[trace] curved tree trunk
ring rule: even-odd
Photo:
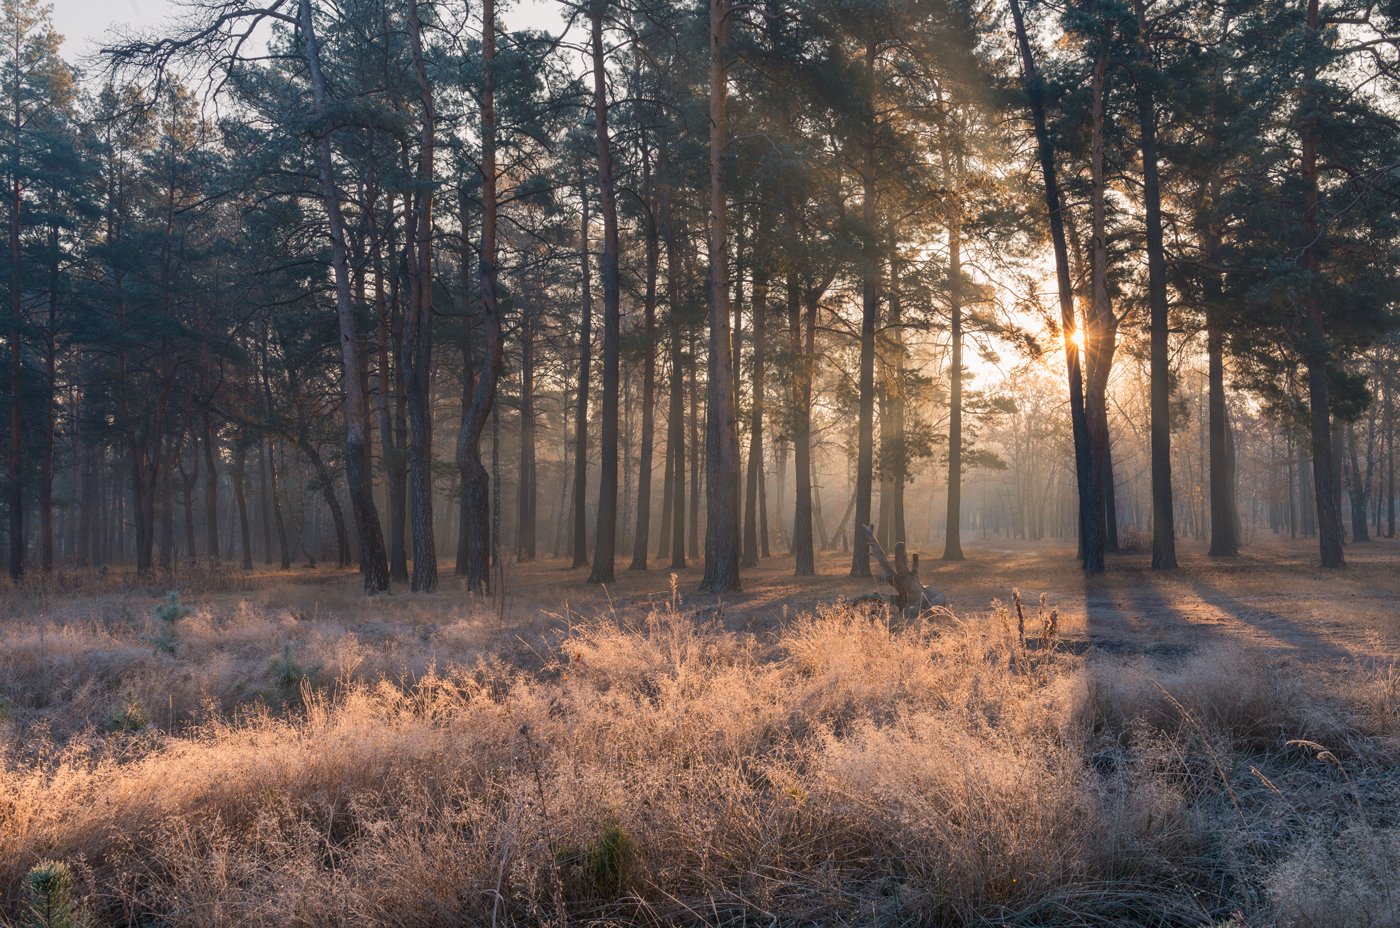
[[[1062,209],[1052,144],[1045,111],[1044,87],[1033,57],[1019,0],[1010,0],[1016,38],[1023,66],[1023,77],[1036,137],[1038,158],[1044,183],[1048,222],[1054,254],[1066,361],[1079,507],[1078,521],[1081,556],[1086,573],[1097,573],[1103,571],[1103,518],[1100,487],[1091,452],[1085,411],[1083,378],[1078,351],[1071,337],[1075,329],[1074,303]]]

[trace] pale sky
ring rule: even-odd
[[[55,28],[65,37],[64,53],[70,60],[80,58],[96,51],[114,28],[124,26],[142,30],[157,28],[179,8],[176,0],[52,0]],[[509,28],[543,28],[557,31],[561,24],[555,0],[520,0],[502,17]]]

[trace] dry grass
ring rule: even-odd
[[[47,617],[12,626],[0,650],[5,745],[0,779],[0,921],[18,918],[18,889],[32,864],[54,858],[72,867],[86,905],[101,924],[235,925],[668,924],[1187,925],[1383,926],[1400,924],[1400,899],[1388,886],[1400,859],[1400,730],[1395,670],[1367,665],[1326,672],[1227,649],[1168,665],[1065,648],[1031,615],[1023,637],[1013,612],[903,623],[847,606],[822,607],[764,630],[741,632],[679,603],[589,616],[545,616],[521,630],[458,598],[406,598],[367,604],[337,587],[315,593],[288,579],[246,596],[194,600],[174,654],[154,654],[150,596],[95,592],[54,604]]]

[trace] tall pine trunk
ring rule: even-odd
[[[526,300],[522,302],[520,331],[521,377],[518,491],[517,496],[517,561],[532,562],[537,557],[537,512],[538,490],[536,470],[536,418],[534,398],[535,378],[535,313],[532,301]]]
[[[1108,415],[1107,389],[1115,354],[1118,323],[1111,304],[1108,286],[1108,255],[1106,222],[1105,123],[1109,53],[1106,44],[1097,55],[1091,83],[1091,181],[1090,185],[1091,217],[1091,296],[1085,314],[1085,412],[1091,453],[1098,482],[1104,522],[1104,549],[1112,553],[1118,550],[1116,500],[1112,461],[1112,445]]]
[[[853,542],[850,577],[868,577],[871,573],[867,536],[862,529],[871,519],[874,467],[874,393],[875,335],[878,310],[878,239],[876,227],[876,124],[875,101],[873,97],[866,102],[868,111],[862,170],[862,218],[865,238],[861,267],[862,316],[860,334],[858,387],[859,391],[858,438],[855,515],[857,526]],[[873,39],[867,42],[865,53],[865,75],[873,96],[876,47]]]
[[[1240,542],[1237,531],[1238,517],[1235,505],[1233,457],[1230,447],[1230,430],[1224,385],[1223,336],[1220,305],[1211,302],[1206,309],[1208,370],[1209,444],[1209,482],[1211,517],[1210,556],[1226,557],[1238,554]],[[1218,291],[1218,287],[1211,287],[1211,291]]]
[[[575,431],[573,545],[573,568],[580,568],[589,565],[587,545],[587,483],[588,413],[592,343],[592,283],[590,242],[590,208],[587,187],[582,181],[582,165],[579,169],[581,209],[579,251],[581,266],[581,313],[579,337],[578,380],[575,401]]]
[[[252,539],[246,497],[246,473],[247,443],[240,440],[235,449],[233,469],[233,488],[239,527],[241,546],[241,568],[246,571],[253,570]]]
[[[370,594],[388,590],[389,583],[388,566],[378,514],[374,499],[369,441],[368,406],[362,371],[361,347],[352,300],[344,221],[334,175],[331,141],[330,105],[322,72],[311,0],[299,0],[299,24],[314,97],[318,129],[316,161],[322,204],[326,212],[332,247],[332,265],[335,282],[337,316],[342,366],[342,385],[346,400],[346,468],[350,497],[359,537],[360,563],[365,592]]]
[[[665,242],[667,271],[668,331],[670,354],[669,403],[668,414],[668,479],[671,483],[669,517],[670,538],[666,539],[667,524],[662,524],[663,543],[669,543],[672,570],[687,567],[685,540],[686,512],[685,504],[686,454],[685,354],[681,310],[681,261],[679,251],[679,236],[673,211],[672,188],[667,169],[667,151],[663,142],[661,170],[663,177],[661,192],[661,218]]]
[[[656,322],[657,285],[660,246],[658,225],[648,200],[644,220],[645,250],[644,314],[643,326],[644,346],[642,400],[641,440],[638,469],[636,522],[633,540],[633,554],[630,570],[647,570],[650,538],[652,483],[654,469],[656,381],[656,352],[658,337]],[[644,138],[642,145],[643,167],[643,188],[650,188],[649,150]]]
[[[600,445],[599,497],[594,554],[589,583],[609,583],[614,581],[614,565],[617,542],[620,360],[620,283],[618,226],[608,119],[607,85],[602,30],[603,2],[594,2],[590,8],[591,43],[594,87],[593,97],[600,201],[604,230],[602,265],[604,300],[603,364]]]
[[[437,588],[438,571],[433,518],[431,375],[433,262],[433,204],[436,118],[433,93],[424,56],[418,0],[407,0],[408,31],[421,117],[411,228],[406,233],[411,244],[410,299],[403,326],[402,363],[411,439],[410,462],[413,556],[412,591],[432,592]]]
[[[723,179],[723,155],[726,144],[729,38],[732,25],[733,0],[710,0],[709,81],[710,136],[709,143],[709,246],[710,284],[708,385],[706,417],[706,538],[702,592],[722,594],[740,591],[739,561],[740,557],[739,506],[740,471],[734,370],[729,317],[727,203]]]
[[[764,423],[767,304],[770,272],[761,257],[754,265],[751,311],[753,333],[749,451],[745,496],[743,566],[755,566],[761,556],[767,556],[760,543],[760,529],[766,529],[766,519],[760,519],[760,512],[765,503],[762,492],[764,449]]]
[[[1169,339],[1166,269],[1157,156],[1155,103],[1150,82],[1145,16],[1141,0],[1135,0],[1138,25],[1137,52],[1140,71],[1137,78],[1143,176],[1143,196],[1149,276],[1151,416],[1150,436],[1153,513],[1152,568],[1157,569],[1176,569],[1175,538],[1171,456]]]
[[[962,496],[963,404],[963,325],[961,247],[961,222],[954,221],[948,226],[949,244],[949,269],[950,337],[951,341],[947,503],[944,561],[960,561],[965,558],[961,545]]]
[[[801,282],[796,271],[789,271],[786,293],[790,344],[795,364],[791,394],[792,406],[790,417],[794,455],[795,482],[794,519],[791,540],[795,576],[815,576],[813,520],[813,495],[811,475],[811,409],[814,356],[812,349],[814,342],[815,300],[809,300],[807,304],[811,308],[804,334],[804,304]]]
[[[469,591],[482,592],[488,588],[492,539],[490,532],[490,479],[480,457],[480,437],[494,406],[503,356],[503,341],[497,294],[497,125],[495,107],[495,0],[483,0],[481,103],[482,176],[481,183],[482,225],[478,279],[484,338],[481,369],[472,383],[471,400],[464,410],[455,453],[462,483],[464,530],[467,543],[466,584]]]
[[[1103,516],[1100,487],[1091,452],[1085,411],[1083,378],[1078,351],[1071,337],[1075,329],[1074,302],[1061,201],[1055,166],[1055,158],[1045,111],[1045,88],[1035,63],[1019,0],[1009,0],[1023,68],[1023,77],[1036,137],[1038,158],[1044,184],[1048,221],[1054,253],[1065,355],[1075,461],[1076,485],[1079,499],[1078,524],[1082,564],[1087,573],[1100,573],[1104,566]]]

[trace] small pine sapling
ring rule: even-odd
[[[192,610],[181,604],[178,591],[172,591],[167,594],[167,601],[155,608],[154,614],[159,624],[156,632],[149,640],[157,654],[174,654],[178,640],[177,626],[180,621],[192,614]]]
[[[25,886],[24,920],[21,924],[28,928],[86,928],[90,921],[85,910],[76,893],[76,882],[70,868],[62,861],[44,860],[32,867],[27,874]]]

